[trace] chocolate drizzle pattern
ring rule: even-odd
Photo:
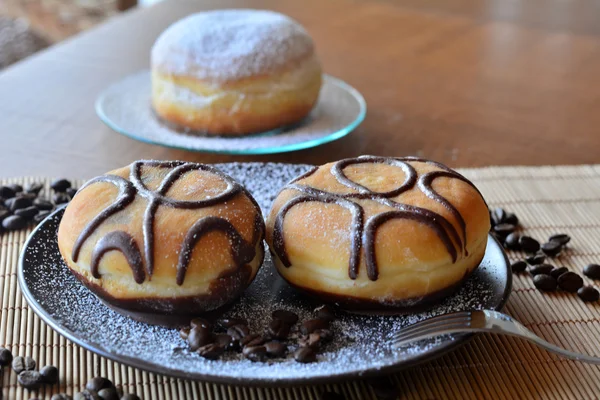
[[[135,281],[139,284],[143,283],[147,276],[150,280],[154,269],[154,232],[155,215],[160,206],[184,209],[199,209],[224,203],[243,192],[254,204],[257,214],[254,219],[254,231],[252,237],[254,243],[264,236],[264,223],[260,214],[260,209],[250,194],[238,183],[215,168],[201,164],[176,161],[136,161],[131,166],[129,181],[118,176],[108,175],[95,178],[86,183],[80,190],[98,182],[105,182],[113,184],[119,188],[119,194],[115,202],[106,208],[86,225],[75,242],[72,253],[72,259],[76,262],[82,246],[103,222],[129,205],[138,194],[148,201],[143,218],[144,256],[143,258],[135,239],[125,232],[119,231],[111,232],[98,240],[92,254],[91,272],[95,278],[99,278],[98,265],[103,255],[109,250],[118,250],[124,254],[132,270]],[[194,246],[205,235],[215,230],[223,232],[229,240],[234,261],[239,269],[255,257],[255,245],[246,241],[229,221],[220,217],[205,217],[200,219],[189,229],[181,246],[177,270],[177,284],[182,286]],[[169,190],[185,173],[196,170],[209,172],[221,178],[227,185],[224,191],[215,196],[206,199],[190,201],[173,199],[167,196]],[[163,179],[156,190],[150,190],[142,180],[142,167],[168,168],[172,169]]]
[[[336,204],[350,211],[352,215],[351,229],[351,246],[349,262],[349,278],[357,279],[362,249],[364,248],[367,277],[373,281],[378,279],[378,271],[374,244],[379,227],[391,219],[406,219],[416,221],[429,227],[435,232],[447,250],[453,262],[456,262],[459,253],[469,255],[466,247],[467,237],[465,220],[451,203],[432,188],[433,181],[440,177],[444,177],[461,180],[474,188],[481,195],[472,183],[461,175],[440,163],[415,157],[393,158],[370,156],[362,156],[357,158],[341,160],[332,165],[331,173],[339,183],[356,191],[344,194],[327,192],[297,183],[317,172],[316,168],[295,179],[284,188],[299,191],[300,195],[291,199],[281,207],[276,217],[273,232],[273,243],[274,251],[284,266],[289,268],[292,264],[286,251],[283,227],[286,214],[296,205],[306,202],[316,202]],[[372,163],[385,164],[400,168],[405,173],[405,180],[399,187],[387,192],[375,192],[351,180],[345,175],[344,170],[349,165]],[[456,221],[460,228],[460,234],[452,223],[441,215],[431,210],[391,200],[416,186],[429,198],[443,205]],[[361,205],[352,200],[371,200],[390,207],[395,210],[378,214],[364,221],[364,210]],[[410,162],[421,162],[434,166],[440,170],[425,173],[420,177]]]

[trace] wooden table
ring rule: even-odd
[[[204,162],[245,161],[270,161],[315,163],[362,154],[395,155],[417,154],[457,166],[568,164],[599,162],[600,136],[600,83],[600,6],[593,0],[546,1],[538,0],[456,0],[441,2],[414,0],[326,0],[281,1],[273,0],[187,1],[177,0],[123,14],[99,27],[29,59],[0,74],[0,130],[2,137],[0,168],[2,176],[33,175],[57,175],[87,178],[141,158],[194,160]],[[143,144],[114,133],[96,117],[93,105],[98,93],[115,80],[148,66],[149,51],[157,35],[175,20],[195,11],[223,7],[269,8],[289,14],[305,25],[315,39],[325,71],[350,83],[363,93],[368,103],[368,117],[358,129],[344,139],[313,149],[271,156],[238,157],[186,152]]]

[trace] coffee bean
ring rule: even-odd
[[[43,382],[43,379],[39,372],[31,370],[26,370],[19,373],[17,379],[18,383],[25,388],[29,390],[36,390],[40,388]]]
[[[204,328],[200,326],[195,326],[197,327],[191,329],[187,339],[191,350],[194,351],[201,347],[213,342],[214,340],[214,336],[210,329]]]
[[[327,392],[323,392],[320,397],[320,400],[345,400],[345,398],[343,395],[336,392],[326,391]]]
[[[549,275],[552,271],[554,268],[552,265],[548,264],[542,264],[534,266],[528,271],[533,275],[545,274]]]
[[[112,382],[108,379],[103,377],[98,377],[91,378],[86,384],[86,388],[88,391],[92,391],[96,393],[102,389],[107,388],[111,388],[114,386]]]
[[[527,263],[531,265],[538,265],[544,263],[545,259],[546,261],[546,256],[542,254],[537,253],[534,255],[526,258]]]
[[[554,291],[557,286],[557,280],[551,276],[546,274],[540,274],[534,276],[533,281],[534,284],[537,289],[543,291]]]
[[[16,194],[23,192],[23,187],[19,184],[8,184],[6,186],[13,190]]]
[[[37,223],[39,223],[43,221],[51,212],[49,211],[41,211],[33,217],[33,220]]]
[[[72,397],[69,395],[65,393],[62,393],[58,394],[54,394],[51,399],[52,400],[72,400]]]
[[[190,324],[191,328],[200,327],[208,329],[212,329],[212,323],[209,321],[203,318],[195,318],[190,321]]]
[[[5,209],[0,209],[0,222],[4,220],[6,218],[10,216],[11,216],[11,212],[9,210]]]
[[[298,362],[303,363],[311,363],[317,361],[316,354],[316,353],[312,348],[308,347],[300,347],[299,349],[295,351],[294,355],[294,359]]]
[[[65,179],[60,179],[53,181],[50,185],[50,186],[54,191],[59,192],[65,192],[67,189],[71,187],[71,182]]]
[[[280,320],[285,323],[289,325],[294,325],[298,320],[298,315],[293,312],[285,310],[275,310],[272,314],[272,318]]]
[[[86,390],[79,392],[74,395],[74,400],[101,400],[97,393],[97,392],[90,390]]]
[[[66,194],[72,199],[76,194],[78,190],[79,189],[73,188],[70,188],[66,189]]]
[[[506,216],[506,212],[504,209],[500,208],[495,208],[495,209],[491,211],[491,221],[492,219],[494,225],[498,225],[503,223],[505,220]]]
[[[323,305],[315,309],[317,317],[328,321],[333,321],[335,318],[335,312],[333,308],[327,305]]]
[[[240,344],[242,347],[249,346],[256,346],[264,344],[266,340],[262,335],[256,334],[250,334],[240,339]]]
[[[594,287],[588,286],[584,286],[577,291],[578,296],[585,302],[593,302],[598,301],[600,297],[600,293]]]
[[[520,249],[519,241],[520,235],[514,232],[509,234],[506,238],[504,242],[506,248],[511,250],[515,250],[516,251]]]
[[[316,349],[320,348],[323,345],[332,340],[333,336],[332,332],[330,330],[323,329],[317,330],[307,336],[302,337],[299,341],[299,346],[307,346]]]
[[[231,336],[233,340],[239,340],[241,339],[249,334],[249,330],[247,326],[245,325],[235,325],[227,329],[227,334]]]
[[[555,241],[550,241],[541,245],[541,250],[547,255],[551,257],[553,257],[557,255],[561,252],[562,248],[562,246],[559,242]]]
[[[130,393],[128,394],[126,394],[121,397],[121,400],[141,400],[137,395]]]
[[[559,267],[561,268],[556,268],[551,271],[550,275],[556,279],[560,278],[558,277],[565,273],[569,271],[568,270],[566,267]]]
[[[284,344],[278,341],[270,341],[266,343],[265,342],[264,346],[268,355],[272,357],[283,357],[287,351],[287,346]]]
[[[70,200],[69,196],[65,193],[59,192],[57,193],[55,193],[53,197],[53,202],[57,205],[68,203]]]
[[[17,197],[11,200],[10,203],[10,210],[13,212],[19,209],[30,207],[33,203],[31,199],[23,197]]]
[[[101,389],[98,393],[98,396],[103,400],[119,400],[119,397],[115,388],[103,388],[105,389]]]
[[[397,387],[389,378],[385,377],[381,377],[379,378],[372,378],[366,381],[372,389],[378,400],[395,400],[400,397],[400,393]]]
[[[2,220],[2,227],[8,231],[11,231],[23,229],[27,224],[27,220],[22,217],[16,215],[12,215],[7,217]]]
[[[525,261],[517,261],[511,264],[511,268],[512,272],[517,273],[525,271],[527,264]]]
[[[35,206],[31,206],[21,209],[19,209],[15,211],[15,215],[22,217],[26,219],[32,219],[37,213],[38,215],[38,210]]]
[[[7,366],[12,362],[13,358],[13,356],[10,350],[6,349],[7,348],[0,347],[0,367]]]
[[[0,197],[2,197],[6,199],[9,199],[15,197],[16,193],[13,189],[8,186],[0,186]]]
[[[24,371],[34,370],[36,366],[36,362],[32,358],[28,356],[24,357],[20,356],[16,356],[12,361],[12,368],[16,374],[20,374],[23,370]]]
[[[504,221],[506,223],[511,224],[515,226],[518,226],[519,222],[519,220],[517,216],[513,213],[507,213],[505,218]]]
[[[515,226],[511,224],[501,223],[502,224],[495,225],[493,229],[493,231],[501,237],[502,237],[506,238],[510,233],[514,232],[516,228]]]
[[[562,289],[569,292],[577,292],[577,290],[583,286],[583,279],[577,274],[573,272],[567,272],[559,276],[557,280],[558,286]]]
[[[197,349],[197,353],[204,358],[214,360],[218,359],[224,352],[225,348],[216,343],[211,343]]]
[[[305,321],[301,326],[301,333],[305,335],[307,335],[313,332],[318,329],[327,329],[329,326],[329,321],[326,320],[321,318],[315,318],[317,319],[313,319]]]
[[[269,324],[268,331],[270,335],[274,338],[281,339],[285,339],[289,335],[290,329],[290,325],[284,321],[279,319],[273,319]]]
[[[583,270],[583,274],[588,277],[596,280],[600,279],[600,265],[596,264],[590,264],[586,266],[585,266]]]
[[[247,326],[248,322],[244,319],[240,318],[224,318],[220,320],[219,320],[217,324],[222,328],[226,330],[227,329],[236,325],[242,325]]]
[[[266,359],[267,355],[267,351],[265,347],[266,346],[259,345],[257,346],[248,346],[244,347],[243,352],[242,352],[245,357],[250,360],[255,362],[259,361],[263,361]]]
[[[565,234],[556,234],[549,237],[548,241],[552,241],[557,242],[563,246],[570,242],[571,238],[569,235]]]
[[[224,334],[218,334],[216,335],[215,336],[215,343],[224,348],[225,349],[229,349],[232,339],[230,335]]]
[[[25,187],[25,192],[27,193],[34,194],[37,196],[43,188],[44,187],[43,184],[39,183],[31,183]]]
[[[54,209],[54,205],[50,202],[46,200],[37,198],[39,199],[37,199],[33,200],[33,205],[39,210],[45,210],[50,211]]]
[[[519,240],[519,244],[522,250],[528,253],[535,253],[540,249],[540,245],[538,241],[528,236],[521,236]]]
[[[58,369],[54,366],[49,365],[44,367],[39,371],[42,377],[43,377],[44,383],[52,385],[58,383],[59,377],[59,373]]]
[[[188,337],[191,329],[189,327],[185,327],[181,329],[180,328],[179,335],[182,339],[187,340]]]

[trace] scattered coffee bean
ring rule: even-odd
[[[103,377],[98,377],[91,378],[86,384],[86,388],[88,391],[92,391],[96,393],[100,390],[105,388],[109,388],[113,387],[113,383],[108,379]]]
[[[290,325],[284,321],[280,319],[273,319],[269,324],[268,331],[270,335],[274,338],[281,339],[285,339],[289,335],[290,329]]]
[[[74,400],[101,400],[97,393],[97,392],[90,390],[86,390],[79,392],[74,395]]]
[[[26,370],[19,373],[17,379],[18,383],[25,388],[29,390],[36,390],[40,388],[43,382],[43,378],[39,372],[32,370]]]
[[[537,254],[530,256],[526,258],[526,262],[530,265],[538,265],[544,263],[546,259],[546,256],[542,254],[537,253]]]
[[[190,324],[191,328],[200,327],[208,329],[212,329],[212,323],[209,321],[203,318],[195,318],[190,321]]]
[[[0,209],[0,222],[4,220],[6,218],[10,216],[11,216],[11,212],[5,209]]]
[[[527,264],[525,261],[517,261],[511,264],[511,268],[512,272],[516,273],[525,271]]]
[[[585,286],[580,288],[577,292],[578,296],[585,302],[593,302],[598,301],[600,297],[600,293],[593,287],[589,286]]]
[[[240,325],[247,326],[248,324],[246,320],[241,318],[225,318],[218,321],[217,324],[219,326],[223,329],[227,329],[236,325]]]
[[[541,249],[544,253],[545,254],[551,257],[553,257],[557,255],[561,252],[562,248],[562,246],[559,242],[555,241],[550,241],[541,245]]]
[[[8,186],[0,186],[0,197],[2,197],[6,199],[9,199],[15,197],[16,193],[13,189]]]
[[[30,206],[22,209],[18,209],[15,211],[15,215],[22,217],[26,219],[30,219],[34,217],[38,213],[38,209],[34,206]]]
[[[79,189],[73,188],[70,188],[66,189],[66,194],[72,199],[76,194],[78,190]]]
[[[36,362],[32,358],[28,356],[24,357],[20,356],[16,356],[12,361],[12,368],[15,373],[19,374],[24,371],[34,370],[36,366]]]
[[[529,272],[533,275],[545,274],[550,275],[554,268],[552,265],[548,264],[539,264],[541,265],[537,265],[530,268]]]
[[[52,400],[72,400],[72,397],[69,395],[65,393],[62,393],[58,394],[54,394],[51,399]]]
[[[27,225],[27,221],[23,217],[16,215],[12,215],[7,217],[2,220],[2,227],[8,231],[12,231],[22,229]]]
[[[583,279],[577,274],[573,272],[567,272],[559,276],[557,280],[558,286],[563,290],[570,292],[577,292],[577,290],[583,286]]]
[[[264,344],[266,340],[262,335],[258,334],[250,334],[240,339],[240,345],[243,347],[248,346],[253,347],[251,346],[256,346]]]
[[[106,388],[102,389],[97,393],[99,397],[103,400],[119,400],[119,397],[115,388]]]
[[[327,329],[329,326],[329,321],[326,320],[321,318],[315,318],[317,319],[313,319],[305,321],[301,326],[301,333],[305,335],[307,335],[313,332],[318,329]]]
[[[25,192],[27,193],[34,194],[37,196],[43,188],[43,184],[39,183],[34,183],[27,185],[25,188]]]
[[[10,203],[10,209],[13,213],[14,212],[19,209],[21,209],[29,207],[33,205],[32,199],[24,197],[17,197],[11,200]]]
[[[289,325],[294,325],[298,320],[298,315],[293,312],[285,310],[275,310],[272,314],[272,318],[280,320],[285,323]]]
[[[341,394],[336,392],[326,391],[327,392],[323,392],[320,397],[320,400],[345,400],[345,397]]]
[[[517,216],[513,213],[507,213],[504,222],[510,224],[511,224],[515,226],[518,226],[519,222],[519,220]]]
[[[250,360],[255,362],[259,361],[263,361],[265,360],[267,356],[267,351],[264,345],[259,345],[257,346],[248,346],[244,347],[243,352],[242,352],[245,357]]]
[[[197,349],[197,353],[204,358],[214,360],[218,359],[224,352],[225,348],[216,343],[211,343]]]
[[[557,234],[550,236],[548,240],[549,241],[557,242],[563,246],[570,242],[571,238],[569,235],[565,234]]]
[[[21,185],[17,184],[8,184],[6,186],[13,190],[16,194],[23,192],[23,188]]]
[[[232,338],[236,340],[240,340],[241,339],[249,334],[249,330],[247,326],[245,325],[235,325],[227,329],[227,334],[231,336]]]
[[[71,182],[65,179],[60,179],[53,181],[50,185],[50,186],[54,191],[59,192],[65,192],[66,190],[67,189],[71,187]]]
[[[191,329],[187,339],[191,350],[195,351],[199,348],[213,342],[214,340],[214,336],[210,329],[204,328],[200,326],[195,326],[197,327]]]
[[[506,217],[506,213],[504,209],[500,208],[495,208],[495,209],[491,211],[491,219],[494,225],[498,225],[503,223],[504,222]]]
[[[311,363],[316,361],[317,360],[316,353],[312,348],[308,347],[300,347],[299,349],[295,351],[294,355],[294,359],[298,362],[303,363]]]
[[[546,274],[540,274],[534,276],[533,281],[534,284],[537,289],[543,291],[554,291],[557,286],[557,280],[551,276]]]
[[[569,271],[568,270],[566,267],[559,267],[561,268],[556,268],[551,271],[550,275],[556,279],[560,278],[558,277],[565,273]]]
[[[191,329],[189,328],[191,327],[185,327],[181,329],[180,328],[179,335],[182,339],[187,340],[188,337]]]
[[[53,197],[53,202],[58,205],[68,203],[70,200],[69,196],[65,193],[59,192],[57,193],[55,193]]]
[[[7,366],[12,362],[13,358],[11,351],[3,347],[0,347],[0,367]]]
[[[33,200],[33,206],[34,206],[39,210],[43,210],[50,211],[54,209],[54,205],[50,202],[46,200],[37,198],[38,199]]]
[[[130,393],[126,394],[121,397],[121,400],[141,400],[137,395]]]
[[[41,211],[33,217],[33,220],[37,223],[41,222],[52,212],[48,211]]]
[[[59,373],[58,369],[54,366],[49,365],[44,367],[39,371],[41,376],[42,376],[44,383],[52,385],[58,383],[59,377]]]
[[[520,249],[519,241],[520,235],[517,233],[513,232],[508,235],[504,241],[505,247],[511,250],[515,250],[515,251]]]
[[[284,344],[278,341],[270,341],[266,343],[265,342],[264,346],[268,355],[272,357],[283,357],[287,351],[287,346]]]
[[[583,274],[588,277],[596,280],[600,279],[600,265],[596,264],[590,264],[586,266],[585,266],[583,270]]]
[[[528,253],[535,253],[540,249],[540,245],[538,241],[528,236],[521,236],[519,240],[519,244],[522,250]]]
[[[332,307],[331,307],[327,305],[323,305],[315,309],[317,317],[328,321],[333,321],[335,318],[335,312]]]
[[[516,228],[515,226],[511,224],[502,223],[498,225],[495,225],[493,229],[495,233],[499,235],[501,237],[506,238],[510,233],[514,232]]]
[[[389,378],[385,377],[381,377],[379,378],[372,378],[366,381],[371,387],[378,400],[395,400],[400,397],[400,393],[397,387]]]
[[[215,343],[224,348],[225,349],[229,349],[232,338],[227,334],[219,334],[215,335]]]

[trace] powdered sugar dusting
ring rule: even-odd
[[[200,79],[209,79],[217,81],[229,81],[275,71],[313,52],[314,48],[312,39],[302,26],[287,16],[272,11],[243,9],[231,9],[203,12],[191,15],[176,22],[161,34],[153,46],[151,56],[153,68],[158,67],[161,71],[176,74],[192,75]]]
[[[66,329],[68,334],[94,348],[127,363],[185,378],[191,378],[270,383],[277,381],[310,382],[385,368],[404,362],[409,362],[444,348],[456,340],[456,336],[443,337],[423,342],[398,350],[391,350],[388,338],[400,328],[428,317],[454,311],[497,307],[502,302],[497,290],[507,285],[506,265],[497,264],[499,249],[493,241],[481,266],[456,294],[426,312],[401,316],[367,316],[342,313],[333,323],[334,341],[328,345],[316,364],[299,364],[291,358],[267,363],[253,363],[236,354],[228,354],[225,358],[215,361],[206,360],[190,351],[176,330],[139,323],[112,311],[100,302],[74,278],[60,259],[56,243],[56,230],[60,217],[60,213],[35,234],[24,253],[23,271],[26,287],[39,307],[49,314],[50,322]],[[267,254],[266,261],[252,285],[225,315],[247,318],[253,331],[261,332],[266,328],[273,310],[281,308],[296,312],[302,320],[312,317],[316,305],[290,287],[280,278]],[[216,166],[243,183],[254,196],[266,214],[280,187],[296,176],[308,170],[310,166],[282,164],[234,163]]]

